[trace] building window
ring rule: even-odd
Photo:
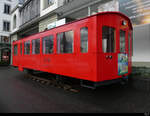
[[[3,43],[10,43],[10,38],[6,36],[1,36],[0,40],[1,39],[0,41]]]
[[[43,6],[44,4],[43,9],[45,9],[54,4],[54,0],[43,0]]]
[[[10,30],[10,22],[6,21],[4,21],[3,24],[3,31],[5,31],[9,32]]]
[[[24,43],[24,54],[26,55],[30,54],[30,41],[28,41]]]
[[[17,28],[16,27],[16,14],[13,18],[13,29]]]
[[[66,4],[67,4],[73,1],[74,0],[64,0],[63,3]]]
[[[125,48],[125,38],[126,32],[122,30],[120,30],[120,51],[121,53],[125,53],[126,49]]]
[[[73,53],[73,47],[74,35],[73,31],[67,31],[69,32],[64,32],[57,35],[57,53]]]
[[[54,0],[48,0],[48,6],[50,6],[54,4]]]
[[[20,45],[20,53],[22,56],[22,42]]]
[[[18,53],[18,45],[14,45],[14,55],[17,55]]]
[[[9,8],[11,8],[10,5],[6,4],[4,6],[4,13],[6,14],[10,14],[11,9]]]
[[[32,54],[40,54],[40,39],[35,39],[37,40],[32,40]]]
[[[114,53],[115,51],[116,46],[115,45],[116,36],[115,33],[115,31],[116,33],[115,28],[110,27],[106,26],[103,26],[102,31],[102,35],[103,33],[102,38],[102,42],[103,46],[102,44],[103,50],[103,52],[106,53]]]
[[[54,38],[51,34],[51,36],[44,37],[42,41],[43,45],[43,54],[52,54],[54,51]]]
[[[81,41],[80,39],[81,44],[80,42],[80,48],[82,53],[87,53],[88,51],[88,29],[89,28],[85,27],[81,29],[80,32],[80,37]]]

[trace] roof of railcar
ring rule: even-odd
[[[106,12],[101,12],[94,15],[89,16],[84,18],[73,21],[60,26],[47,30],[34,34],[29,36],[16,41],[14,42],[19,42],[19,41],[29,38],[27,37],[31,37],[39,34],[42,33],[55,29],[63,26],[71,24],[76,22],[90,18],[96,16],[102,15],[113,14],[117,14],[122,16],[128,20],[129,22],[129,26],[130,24],[131,29],[133,29],[131,21],[126,15],[120,12],[112,11],[108,11]]]

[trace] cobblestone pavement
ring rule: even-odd
[[[108,86],[100,87],[98,89],[94,90],[89,89],[85,88],[78,88],[80,92],[76,93],[75,93],[59,88],[53,86],[43,85],[34,81],[28,79],[23,76],[27,74],[24,72],[20,72],[16,69],[11,67],[0,67],[0,112],[3,113],[140,113],[149,112],[150,110],[150,93],[137,90],[136,90],[130,86],[130,83],[127,88],[120,85],[121,84],[116,84]]]

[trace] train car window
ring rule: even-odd
[[[130,47],[129,54],[131,54],[133,57],[133,31],[130,31],[128,37],[129,35],[129,41],[130,43],[129,42]]]
[[[22,56],[22,42],[20,45],[20,53]]]
[[[69,32],[64,32],[57,35],[57,53],[73,53],[73,47],[74,35],[73,31],[67,31]]]
[[[131,51],[131,35],[132,34],[128,33],[128,47],[129,45],[128,49],[129,55],[131,54],[130,49]]]
[[[43,54],[52,54],[54,51],[54,38],[51,34],[51,36],[44,37],[42,41],[43,45]]]
[[[80,49],[82,53],[87,53],[88,51],[88,28],[86,27],[82,28],[81,27],[80,33],[80,37],[81,41],[80,39],[81,44],[80,45]]]
[[[14,55],[17,55],[18,53],[18,45],[14,45]]]
[[[126,32],[122,30],[120,30],[120,51],[121,53],[125,53],[126,52],[125,45],[125,40]]]
[[[40,39],[34,39],[36,40],[32,40],[32,54],[40,54]]]
[[[114,53],[115,51],[115,44],[116,36],[116,32],[115,28],[110,27],[106,26],[103,26],[102,29],[102,40],[103,46],[102,44],[103,50],[103,52],[106,53]]]
[[[24,44],[24,54],[26,55],[30,54],[30,41],[26,41]]]

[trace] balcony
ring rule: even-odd
[[[71,2],[75,0],[41,0],[41,14],[40,15],[41,17],[57,9],[58,8]]]
[[[25,24],[30,22],[36,19],[40,16],[40,8],[39,10],[40,5],[40,1],[38,0],[27,0],[23,5],[20,10],[21,22],[20,21],[21,25],[20,23],[21,26],[25,25]]]

